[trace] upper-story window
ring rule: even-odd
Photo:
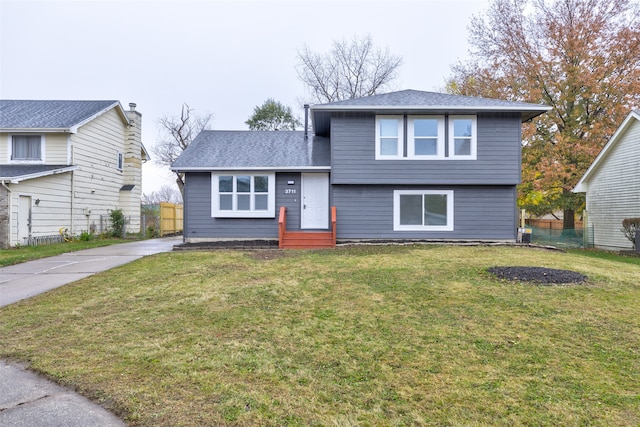
[[[477,122],[475,116],[449,116],[449,155],[453,158],[457,158],[476,159],[477,143]]]
[[[444,122],[444,116],[408,116],[408,136],[407,140],[408,146],[408,158],[414,157],[418,158],[425,157],[431,158],[444,157],[445,153],[444,140],[445,129]]]
[[[212,212],[214,217],[275,217],[275,177],[274,173],[242,174],[223,174],[212,174]]]
[[[21,162],[39,162],[44,160],[43,153],[43,137],[40,135],[11,135],[11,160]]]
[[[403,116],[376,116],[376,158],[393,158],[402,157],[403,153],[403,145],[404,141],[403,134]]]
[[[428,159],[476,160],[477,155],[477,117],[472,115],[424,115],[390,116],[376,116],[376,151],[375,158],[379,160],[407,159],[409,160]]]

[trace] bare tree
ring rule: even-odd
[[[149,194],[143,194],[143,204],[156,204],[162,202],[177,204],[182,204],[182,195],[175,186],[171,185],[164,185],[157,191],[152,192]]]
[[[402,59],[390,53],[388,49],[375,48],[371,36],[367,35],[361,38],[355,37],[350,41],[334,41],[332,49],[327,54],[320,54],[312,51],[305,45],[302,50],[298,52],[298,63],[296,69],[299,77],[308,87],[315,101],[321,103],[349,99],[383,93],[396,78]]]
[[[209,128],[212,115],[208,114],[202,116],[194,115],[193,110],[187,103],[183,103],[180,116],[165,116],[157,120],[163,133],[153,150],[156,163],[163,165],[170,166],[202,130]],[[184,174],[177,172],[176,182],[182,196],[184,196]]]

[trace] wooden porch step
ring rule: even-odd
[[[281,249],[303,249],[326,248],[333,248],[335,245],[332,232],[315,232],[293,231],[286,231],[284,234],[281,244]]]

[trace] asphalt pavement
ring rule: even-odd
[[[0,360],[0,426],[7,427],[76,427],[108,427],[125,426],[126,424],[101,406],[30,371],[20,364]],[[182,237],[173,237],[132,242],[78,251],[39,260],[31,261],[7,267],[0,268],[0,308],[5,306],[100,272],[128,263],[145,256],[173,250],[173,246],[182,243]]]

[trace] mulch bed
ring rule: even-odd
[[[540,284],[577,284],[585,282],[588,278],[584,275],[573,271],[553,269],[540,267],[511,266],[513,267],[492,267],[487,270],[490,273],[501,279],[505,279],[510,281],[529,282]]]

